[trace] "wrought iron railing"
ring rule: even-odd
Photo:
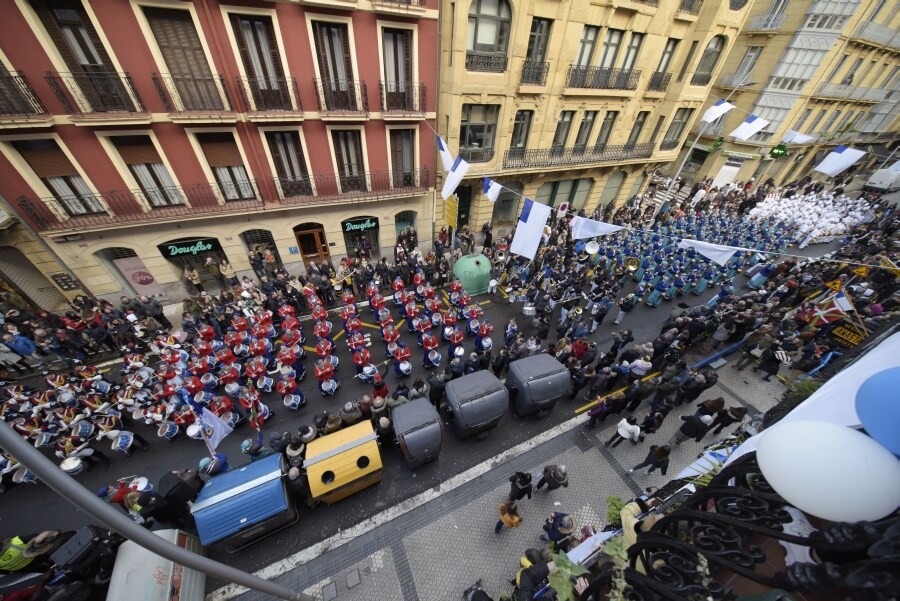
[[[507,65],[507,59],[506,55],[486,55],[470,53],[466,55],[466,71],[488,72],[501,73],[506,71]]]
[[[742,9],[748,4],[749,0],[729,0],[729,6],[730,10],[738,11]]]
[[[234,109],[221,75],[198,76],[188,76],[163,73],[153,73],[152,78],[155,87],[167,111],[171,113],[179,113],[202,112],[208,113],[223,112],[232,112]]]
[[[549,62],[544,62],[526,61],[522,67],[520,83],[526,85],[537,85],[541,86],[546,84],[549,68]]]
[[[668,150],[672,150],[680,146],[680,139],[664,139],[660,145],[660,150],[664,151]]]
[[[297,84],[295,78],[273,78],[237,77],[236,82],[242,96],[242,100],[248,112],[298,112],[302,111]]]
[[[698,72],[694,73],[691,79],[691,85],[705,86],[709,84],[712,78],[712,73],[702,73]]]
[[[888,90],[856,86],[852,85],[826,83],[820,86],[817,91],[816,95],[825,97],[847,99],[863,101],[879,102],[885,99],[889,92]]]
[[[205,183],[186,186],[118,191],[96,194],[69,199],[52,197],[33,200],[23,196],[16,200],[24,213],[40,232],[74,228],[87,228],[200,215],[254,211],[264,209],[262,201],[254,180],[246,180],[235,184],[211,184]],[[102,210],[73,213],[71,208],[75,203],[88,207],[102,207]]]
[[[785,19],[785,14],[767,14],[765,15],[759,15],[751,18],[745,28],[748,31],[776,31],[781,27]]]
[[[47,73],[46,79],[67,113],[80,115],[102,113],[145,113],[146,110],[129,74],[105,71],[86,73]]]
[[[10,116],[47,115],[48,113],[24,75],[20,73],[0,77],[0,118]]]
[[[636,69],[626,69],[586,66],[570,65],[567,78],[567,88],[594,89],[635,90],[638,85],[641,71]]]
[[[460,148],[458,155],[469,163],[488,162],[493,159],[495,152],[493,148]]]
[[[662,92],[666,91],[671,79],[672,74],[669,72],[653,72],[650,77],[650,79],[647,87],[647,91],[657,91]]]
[[[654,144],[650,143],[616,145],[561,147],[554,147],[542,149],[509,149],[504,156],[504,167],[512,168],[517,167],[548,167],[619,161],[652,157]]]
[[[426,168],[419,170],[414,169],[358,173],[354,174],[333,174],[296,177],[277,177],[273,179],[280,196],[282,204],[294,205],[301,204],[314,204],[324,201],[344,201],[359,202],[372,201],[389,196],[398,195],[407,195],[426,191],[430,185],[430,171]]]
[[[695,15],[699,14],[702,7],[702,0],[681,0],[679,7],[677,11]]]
[[[369,111],[366,85],[364,81],[351,80],[317,79],[313,81],[316,86],[319,111],[323,113],[356,113],[365,114]]]
[[[425,114],[427,105],[427,92],[426,85],[414,83],[387,82],[381,81],[379,85],[381,109],[382,113]]]

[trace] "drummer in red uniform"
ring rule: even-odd
[[[330,323],[324,320],[319,320],[321,321],[317,321],[313,329],[314,335],[318,338],[324,338],[330,340],[332,339],[331,328]]]
[[[476,345],[476,348],[481,348],[482,344],[482,340],[487,337],[490,337],[494,329],[494,328],[490,321],[486,318],[479,322],[478,330],[475,341]]]
[[[385,343],[386,347],[386,354],[391,357],[391,353],[389,349],[391,343],[396,343],[399,338],[399,332],[395,329],[393,325],[390,325],[385,327],[382,337]]]
[[[396,292],[402,292],[405,288],[405,284],[402,278],[399,275],[394,278],[390,288]]]
[[[367,342],[364,335],[359,331],[354,331],[347,339],[348,346],[351,352],[352,352],[361,347],[367,347]]]
[[[317,304],[312,306],[311,311],[311,315],[313,320],[318,321],[323,321],[327,319],[328,312],[322,304]]]
[[[358,317],[354,316],[347,321],[345,325],[345,331],[347,332],[348,336],[352,336],[353,334],[361,331],[363,326],[362,322]]]
[[[374,315],[378,315],[381,309],[385,307],[385,299],[379,292],[375,292],[377,293],[371,297],[370,302],[370,307]]]
[[[435,349],[438,345],[438,341],[434,335],[427,331],[422,334],[420,346],[423,348],[424,353],[426,357],[431,350]]]
[[[319,359],[316,363],[315,372],[315,376],[318,382],[320,393],[324,396],[328,395],[323,386],[326,381],[334,379],[337,384],[337,378],[336,380],[334,369],[330,362],[324,359]]]
[[[329,339],[319,337],[316,346],[316,352],[317,356],[321,359],[327,357],[331,355],[333,350],[333,343]]]
[[[431,330],[432,324],[431,319],[427,316],[424,315],[418,318],[417,317],[415,328],[418,333],[417,335],[418,345],[422,346],[423,335]]]
[[[372,298],[377,294],[381,294],[378,286],[374,280],[370,280],[366,288],[366,294],[371,304]]]
[[[421,311],[414,301],[410,300],[405,306],[405,310],[408,332],[415,333],[415,329],[414,320],[420,315]]]
[[[456,292],[459,293],[462,289],[462,285],[461,281],[457,278],[453,278],[455,279],[451,281],[450,286],[452,292]]]
[[[395,374],[399,377],[404,377],[410,374],[405,374],[401,369],[401,363],[405,361],[408,362],[411,356],[411,351],[402,341],[393,352]]]
[[[353,355],[353,359],[357,374],[361,374],[366,366],[370,364],[371,360],[371,355],[367,348],[363,347],[356,350]]]
[[[384,335],[384,330],[388,325],[393,325],[394,321],[390,311],[383,306],[379,312],[378,318],[378,322],[381,330],[382,336]]]
[[[352,304],[355,302],[355,298],[353,290],[351,286],[344,286],[342,293],[342,302],[345,304]]]
[[[457,357],[457,348],[461,349],[464,339],[464,333],[457,327],[455,325],[450,337],[450,344],[448,350],[448,361],[451,361],[452,359]]]

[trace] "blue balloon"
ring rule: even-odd
[[[900,389],[900,366],[877,372],[862,383],[856,394],[855,406],[859,419],[869,436],[896,455],[900,456]]]

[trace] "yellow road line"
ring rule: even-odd
[[[333,336],[333,340],[337,340],[342,336],[345,334],[345,330],[341,329],[337,334]]]
[[[315,353],[316,352],[316,348],[314,347],[304,345],[303,347],[306,351]]]
[[[596,405],[598,401],[594,400],[574,410],[574,414],[578,414]],[[617,393],[627,390],[628,386],[626,386],[612,392],[601,398],[605,399]],[[642,381],[645,381],[654,377],[658,376],[661,372],[655,372],[642,378]]]
[[[491,302],[490,300],[486,300],[478,303],[481,306],[488,305],[486,304],[491,304]]]
[[[406,319],[401,319],[400,321],[395,324],[394,325],[395,329],[399,329],[400,327],[406,323]]]
[[[380,326],[372,324],[365,322],[361,322],[361,324],[365,327],[367,327],[373,329],[380,330]]]

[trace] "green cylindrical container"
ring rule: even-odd
[[[453,269],[453,273],[462,283],[463,287],[472,295],[476,295],[484,293],[487,291],[490,279],[491,264],[489,259],[484,254],[466,255],[455,262]]]

